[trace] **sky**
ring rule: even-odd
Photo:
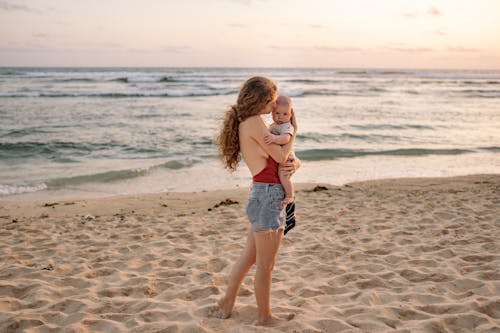
[[[223,0],[0,0],[0,66],[83,66],[192,67],[287,67],[471,69],[500,69],[500,0]]]

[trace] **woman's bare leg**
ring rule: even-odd
[[[255,294],[258,308],[258,319],[259,323],[264,324],[270,323],[273,319],[270,304],[270,295],[272,279],[272,273],[283,234],[283,230],[281,229],[275,231],[255,232],[256,258],[256,271],[254,283]]]
[[[245,277],[249,270],[256,261],[256,245],[253,230],[250,228],[247,239],[246,246],[238,260],[235,263],[228,278],[228,283],[225,296],[218,302],[219,308],[223,311],[222,318],[229,318],[231,315],[239,289]]]

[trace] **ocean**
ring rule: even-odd
[[[186,192],[249,186],[250,176],[244,164],[234,173],[226,172],[217,158],[217,150],[213,143],[224,111],[235,102],[238,90],[245,80],[254,75],[265,75],[275,80],[281,92],[293,98],[298,124],[298,134],[295,147],[296,154],[304,163],[294,176],[294,182],[309,182],[341,185],[349,182],[385,178],[414,177],[439,177],[500,172],[500,71],[273,68],[0,68],[0,198],[92,197],[177,191]]]

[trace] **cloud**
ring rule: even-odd
[[[441,11],[439,11],[436,7],[432,6],[427,12],[428,15],[433,16],[440,16],[442,15]]]
[[[247,6],[251,4],[252,2],[252,0],[232,0],[230,1],[236,3],[240,4],[247,5]]]
[[[326,26],[321,24],[309,24],[308,26],[311,28],[318,29],[322,29],[326,28]]]
[[[410,12],[402,13],[401,15],[406,18],[413,19],[415,19],[418,15],[418,14],[415,10],[414,12]]]
[[[477,48],[473,48],[460,46],[452,46],[437,48],[421,47],[417,47],[409,46],[403,43],[396,43],[380,47],[385,50],[396,52],[405,53],[419,53],[442,52],[467,53],[478,53],[483,51]]]
[[[413,11],[409,12],[403,12],[401,15],[406,18],[411,19],[415,19],[421,16],[422,13],[419,13],[419,11]],[[435,16],[435,17],[443,15],[441,11],[437,8],[435,6],[431,6],[427,11],[426,14],[430,16]]]
[[[177,53],[189,50],[192,48],[188,46],[163,46],[160,50],[160,52]]]
[[[481,52],[481,50],[480,49],[472,48],[457,46],[455,47],[447,47],[447,51],[453,52],[464,53],[472,53]]]
[[[124,53],[128,52],[133,53],[152,54],[165,53],[179,53],[193,49],[188,46],[162,46],[155,48],[128,48],[123,45],[115,43],[99,43],[87,42],[71,45],[67,45],[66,47],[50,46],[45,45],[42,43],[32,43],[21,45],[16,45],[12,44],[4,47],[0,47],[0,53],[83,53],[95,53],[108,52],[115,53],[117,52]]]
[[[100,50],[98,49],[107,50],[124,50],[125,48],[124,46],[118,43],[110,42],[82,42],[84,43],[79,43],[79,47],[86,50],[92,49],[93,50]]]
[[[46,39],[50,36],[48,34],[44,33],[34,33],[31,35],[35,38],[40,39]]]
[[[233,3],[240,4],[247,6],[249,6],[258,1],[262,3],[268,2],[268,0],[228,0]]]
[[[230,27],[235,28],[246,28],[249,26],[246,24],[237,23],[234,23],[230,24],[226,24]]]
[[[133,53],[151,54],[154,53],[181,53],[183,52],[191,49],[191,47],[187,46],[161,46],[163,47],[155,48],[130,48],[126,50]]]
[[[305,47],[295,46],[283,46],[269,45],[268,48],[280,51],[294,51],[307,49]]]
[[[23,5],[15,4],[11,3],[6,1],[0,0],[0,10],[10,11],[14,11],[33,12],[38,12],[38,11],[34,9]]]
[[[53,22],[57,25],[61,25],[68,26],[73,25],[69,22],[71,21],[67,21],[59,19]]]
[[[319,51],[332,52],[360,52],[364,50],[362,48],[352,47],[339,47],[321,46],[315,46],[312,48]]]
[[[438,30],[432,31],[431,34],[439,36],[446,36],[447,34],[448,33],[443,30],[439,29]]]
[[[313,46],[309,47],[305,46],[267,46],[271,49],[277,50],[280,51],[310,51],[312,50],[324,52],[360,52],[364,51],[364,49],[355,47],[337,47],[323,46],[319,45],[321,46]]]
[[[404,53],[422,53],[431,52],[435,51],[435,49],[426,47],[411,47],[403,45],[390,45],[388,46],[384,46],[383,49],[391,51],[399,52]]]
[[[29,53],[48,52],[59,52],[63,50],[53,50],[46,48],[33,45],[34,46],[18,47],[0,47],[0,53]]]

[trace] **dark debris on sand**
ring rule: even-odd
[[[313,192],[327,191],[329,189],[326,186],[318,185],[314,187],[312,191]]]
[[[53,271],[54,269],[53,265],[51,264],[49,264],[41,268],[41,270]]]
[[[240,203],[237,201],[232,200],[228,198],[226,200],[222,201],[219,203],[215,205],[211,208],[208,208],[208,211],[213,211],[211,210],[217,208],[221,206],[226,206],[238,204]]]

